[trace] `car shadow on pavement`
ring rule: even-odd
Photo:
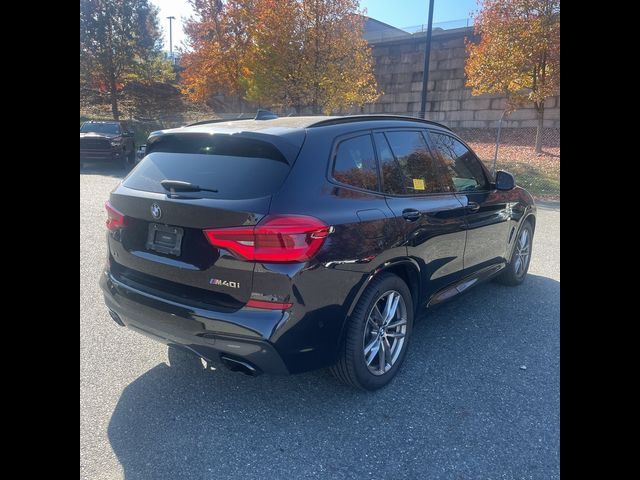
[[[491,282],[471,290],[458,299],[432,310],[417,323],[406,361],[398,376],[389,386],[374,393],[358,392],[337,382],[327,370],[291,376],[268,376],[250,377],[223,369],[204,371],[188,361],[170,367],[162,362],[125,387],[108,426],[108,438],[128,480],[159,478],[287,478],[315,477],[368,478],[371,473],[394,478],[522,477],[555,478],[559,475],[559,281],[531,274],[518,289]]]

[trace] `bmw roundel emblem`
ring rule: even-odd
[[[160,207],[157,203],[153,203],[150,208],[151,214],[155,220],[160,219],[162,215],[162,211]]]

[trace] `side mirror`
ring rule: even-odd
[[[124,131],[126,132],[123,132],[122,136],[127,137],[132,137],[133,135],[133,133],[128,131]]]
[[[504,190],[504,191],[513,189],[515,186],[515,182],[514,178],[512,174],[508,172],[500,170],[496,172],[495,181],[496,189],[500,190]]]

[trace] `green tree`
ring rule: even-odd
[[[559,93],[560,77],[560,0],[484,0],[480,11],[475,21],[475,33],[481,37],[479,43],[467,42],[468,59],[465,66],[468,86],[472,87],[472,94],[497,93],[507,94],[511,106],[518,106],[532,102],[537,112],[537,131],[535,149],[539,154],[542,149],[542,132],[546,99]]]
[[[158,8],[150,4],[149,0],[80,0],[80,51],[81,83],[108,92],[114,120],[119,120],[118,99],[119,93],[128,82],[150,83],[174,79],[175,75],[169,60],[165,58],[161,50],[161,33],[158,23]]]
[[[303,73],[306,85],[311,91],[306,103],[312,107],[315,113],[329,113],[339,108],[357,106],[373,102],[381,96],[373,71],[373,64],[370,47],[363,37],[364,18],[358,8],[359,4],[358,0],[302,0],[300,4],[302,8],[302,23],[303,47],[300,54],[304,60]]]

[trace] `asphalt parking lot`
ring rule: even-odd
[[[98,284],[106,253],[103,204],[122,177],[122,171],[88,165],[80,174],[81,269],[80,312],[81,355],[80,412],[80,471],[82,479],[269,479],[273,478],[550,479],[559,478],[559,204],[540,205],[529,278],[517,288],[488,283],[430,312],[417,324],[404,367],[392,385],[375,393],[361,393],[339,384],[327,370],[289,377],[262,376],[254,378],[223,370],[199,371],[186,365],[168,366],[167,347],[116,325],[107,313]]]

